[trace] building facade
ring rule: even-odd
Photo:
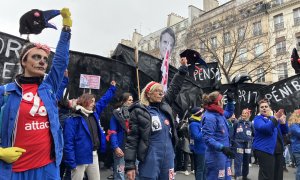
[[[185,49],[190,48],[199,51],[202,57],[208,62],[218,62],[222,75],[222,83],[228,83],[235,75],[245,73],[250,75],[254,83],[260,83],[269,84],[294,75],[294,71],[291,66],[290,60],[291,52],[295,47],[300,51],[299,41],[300,43],[300,0],[232,0],[220,6],[215,2],[215,7],[208,6],[209,9],[203,10],[193,6],[189,6],[189,18],[183,18],[173,13],[168,16],[168,21],[167,26],[173,29],[176,35],[176,43],[171,56],[171,65],[179,67],[179,53]],[[160,34],[165,28],[142,37],[138,44],[139,49],[154,56],[159,58],[159,40]]]

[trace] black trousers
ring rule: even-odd
[[[259,169],[258,180],[283,180],[283,153],[277,154],[272,155],[258,150],[255,150],[255,152],[257,156],[259,165]]]

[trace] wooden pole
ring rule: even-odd
[[[140,101],[140,92],[141,94],[140,89],[139,75],[138,62],[138,48],[136,45],[135,50],[135,56],[136,70],[137,83],[138,87],[138,97]]]

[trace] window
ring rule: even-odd
[[[254,45],[254,49],[255,53],[254,51],[256,57],[258,57],[262,55],[264,50],[263,49],[263,44],[261,43],[256,44]]]
[[[238,40],[241,40],[239,41],[244,40],[245,32],[245,28],[243,27],[241,28],[239,28],[238,31]]]
[[[257,36],[262,34],[262,30],[261,21],[253,23],[253,36]]]
[[[231,53],[230,52],[226,52],[224,55],[224,66],[227,67],[228,67],[231,61]]]
[[[228,32],[224,33],[224,43],[225,45],[229,45],[231,41],[230,34],[231,33]]]
[[[247,49],[246,48],[242,48],[240,49],[238,55],[239,53],[239,60],[242,61],[246,61],[247,59]]]
[[[278,5],[283,3],[283,0],[275,0],[275,4],[279,4]]]
[[[258,82],[265,82],[265,72],[264,68],[258,68],[256,74],[257,72],[257,78],[258,76],[257,81]]]
[[[211,45],[212,49],[216,49],[217,47],[217,39],[218,38],[215,37],[211,38]]]
[[[277,54],[282,54],[286,53],[286,42],[285,37],[279,37],[281,38],[277,38],[275,39],[276,43],[276,54],[279,55]]]
[[[278,14],[280,15],[274,16],[274,30],[277,31],[284,29],[284,25],[283,14]]]
[[[295,25],[300,25],[300,8],[295,9],[293,10],[294,20],[294,25],[297,26]]]
[[[278,65],[278,80],[282,80],[288,78],[288,74],[287,63],[282,63]]]
[[[205,45],[204,42],[200,42],[200,52],[204,52],[206,48],[205,49]]]
[[[300,50],[300,36],[297,36],[296,39],[297,43],[296,47],[297,45],[297,50]]]

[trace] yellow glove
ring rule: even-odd
[[[21,153],[26,152],[26,150],[18,147],[9,147],[7,148],[0,148],[0,159],[6,162],[7,163],[12,163],[19,159],[19,157],[23,154]]]
[[[60,11],[62,18],[63,16],[63,25],[65,26],[72,27],[72,26],[71,11],[70,13],[69,8],[64,8]]]

